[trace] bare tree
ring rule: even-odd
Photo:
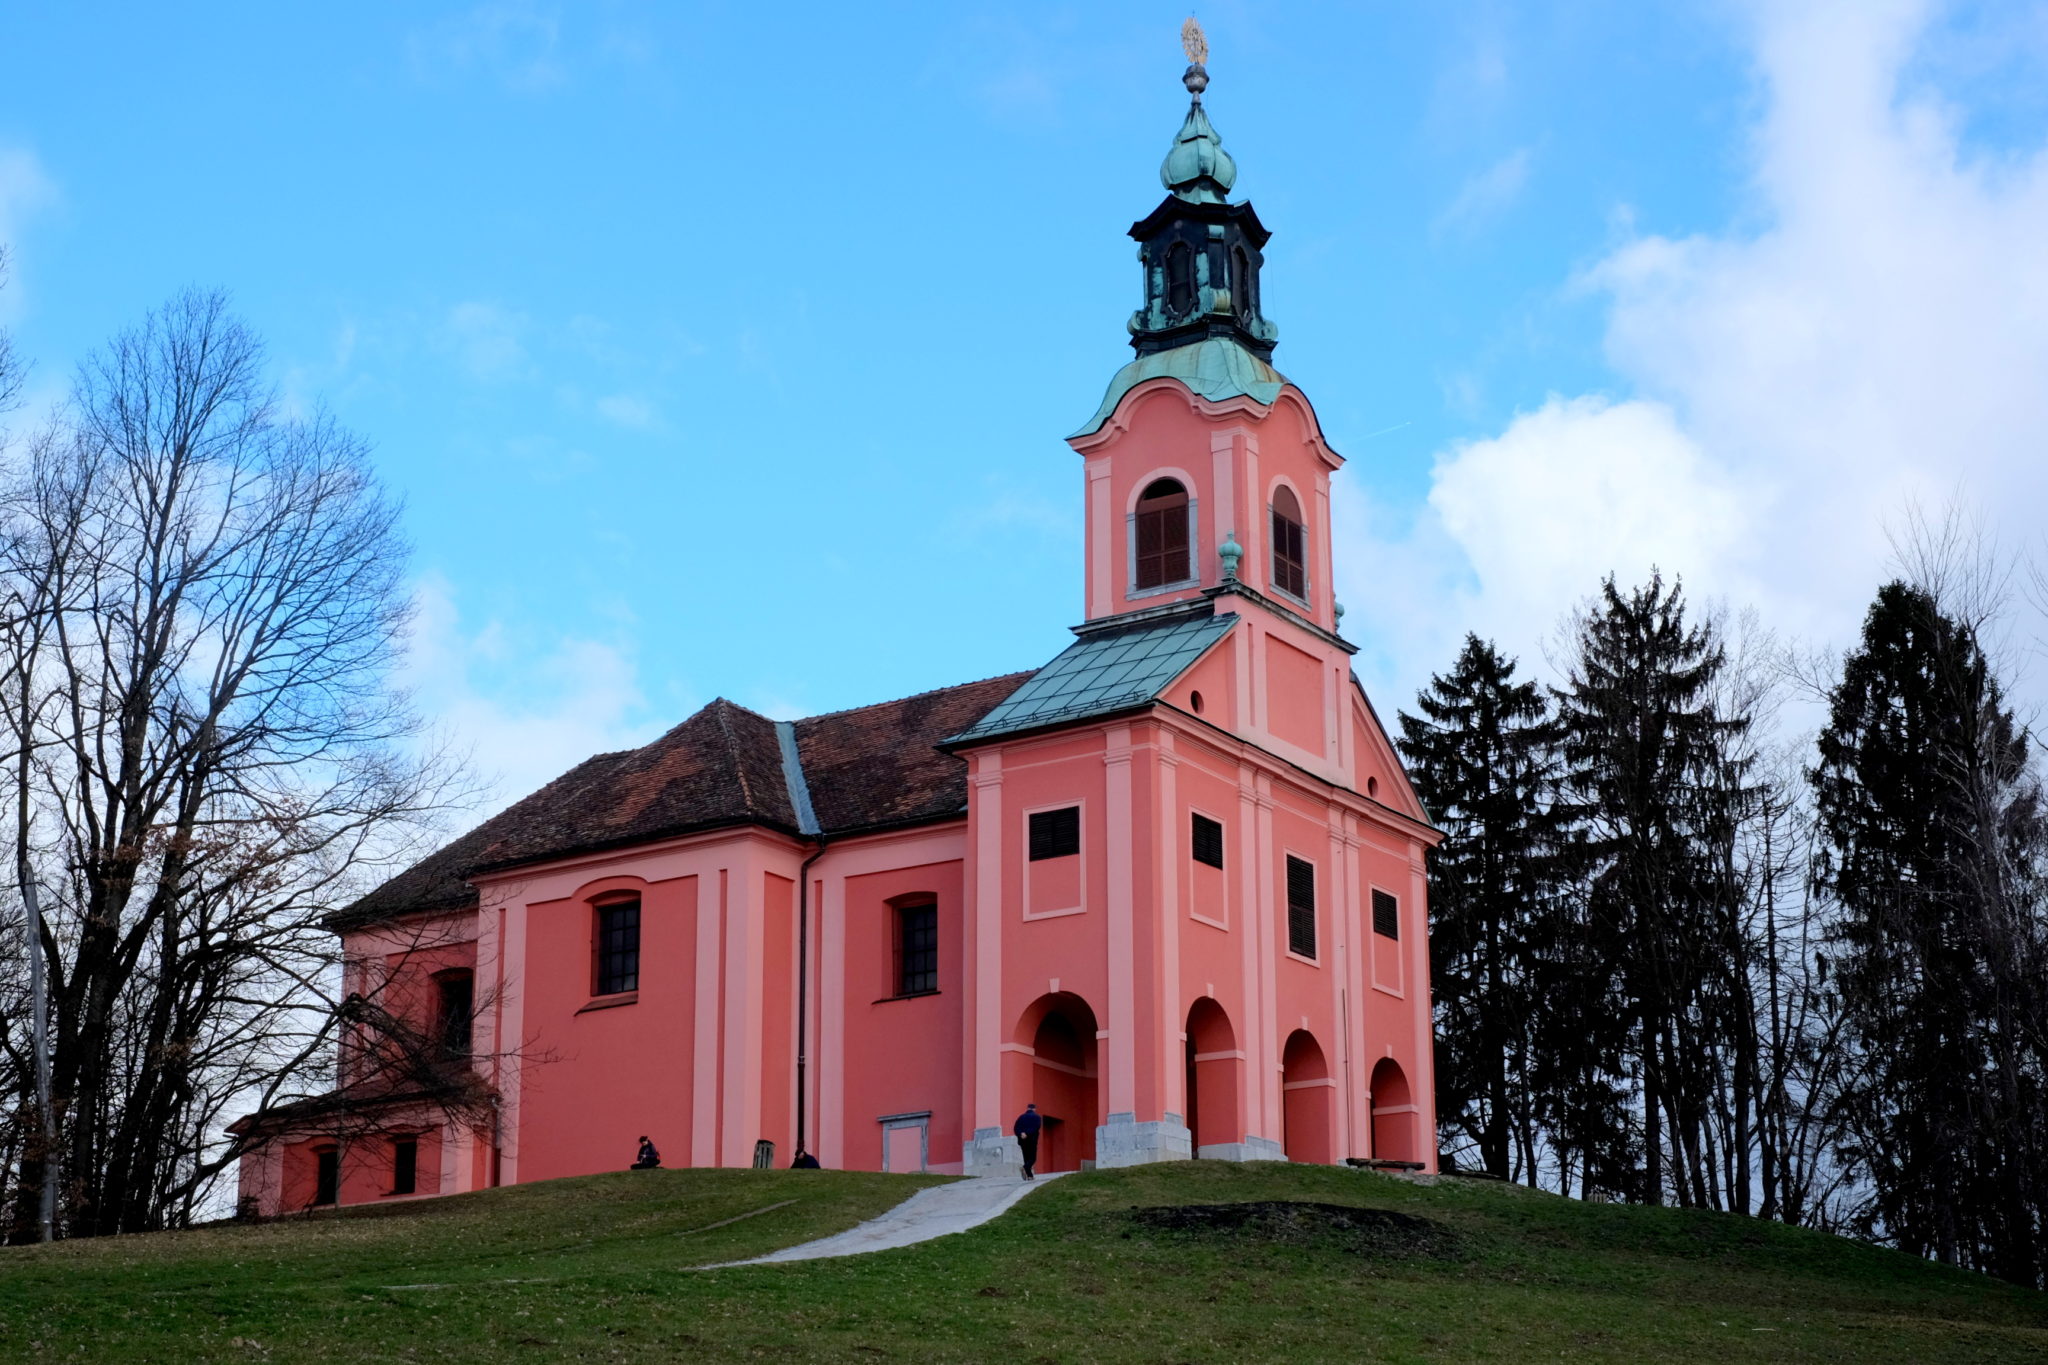
[[[184,292],[81,366],[68,412],[9,477],[0,507],[0,590],[5,596],[0,685],[16,851],[42,892],[47,924],[39,946],[53,986],[53,1100],[63,1122],[64,1222],[69,1235],[141,1230],[184,1222],[235,1153],[218,1135],[229,1108],[289,1092],[333,1047],[336,961],[323,917],[416,847],[420,831],[457,793],[457,768],[423,742],[407,697],[390,685],[408,615],[397,507],[378,488],[361,442],[323,414],[287,419],[265,383],[262,347],[217,293]],[[38,1160],[17,1155],[16,1229]]]

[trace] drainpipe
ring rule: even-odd
[[[807,1037],[809,974],[809,919],[808,908],[809,870],[826,852],[826,840],[819,838],[813,843],[814,850],[801,866],[799,886],[799,950],[798,1015],[797,1024],[795,1141],[799,1151],[806,1151]]]
[[[795,1069],[796,1091],[795,1142],[798,1149],[808,1151],[807,1125],[809,986],[809,907],[810,869],[825,854],[828,841],[823,835],[815,815],[801,763],[793,722],[783,721],[775,724],[782,761],[785,783],[800,834],[809,841],[813,850],[801,865],[799,873],[798,924],[798,1007]]]

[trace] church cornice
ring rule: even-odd
[[[1210,385],[1200,376],[1190,377],[1175,373],[1144,374],[1126,384],[1127,376],[1173,354],[1169,352],[1134,359],[1112,382],[1101,407],[1084,427],[1067,438],[1069,446],[1088,458],[1131,429],[1134,413],[1150,395],[1170,390],[1182,397],[1192,411],[1212,420],[1243,418],[1255,427],[1284,404],[1293,404],[1303,420],[1308,444],[1326,470],[1334,472],[1346,462],[1326,441],[1312,402],[1300,388],[1273,371],[1277,382],[1269,399],[1234,384]],[[1196,342],[1196,346],[1235,346],[1229,341]]]
[[[1224,597],[1242,597],[1260,606],[1348,655],[1358,654],[1360,647],[1323,628],[1293,609],[1260,592],[1240,579],[1230,578],[1217,585],[1202,590],[1202,596],[1212,601]]]

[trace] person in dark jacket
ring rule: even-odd
[[[814,1170],[821,1169],[818,1159],[808,1151],[801,1146],[796,1149],[796,1154],[791,1166],[792,1170]]]
[[[639,1170],[659,1168],[661,1163],[658,1151],[647,1135],[642,1135],[639,1139],[638,1154],[630,1169]]]
[[[1017,1119],[1013,1127],[1013,1131],[1018,1140],[1022,1159],[1022,1174],[1024,1179],[1031,1180],[1035,1178],[1034,1170],[1037,1158],[1037,1152],[1043,1121],[1036,1108],[1035,1103],[1028,1103],[1025,1111]]]

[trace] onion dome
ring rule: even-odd
[[[1224,203],[1237,178],[1236,164],[1222,144],[1201,103],[1200,89],[1206,86],[1207,73],[1199,64],[1190,66],[1184,81],[1195,95],[1183,124],[1160,170],[1163,186],[1180,198],[1191,203]]]

